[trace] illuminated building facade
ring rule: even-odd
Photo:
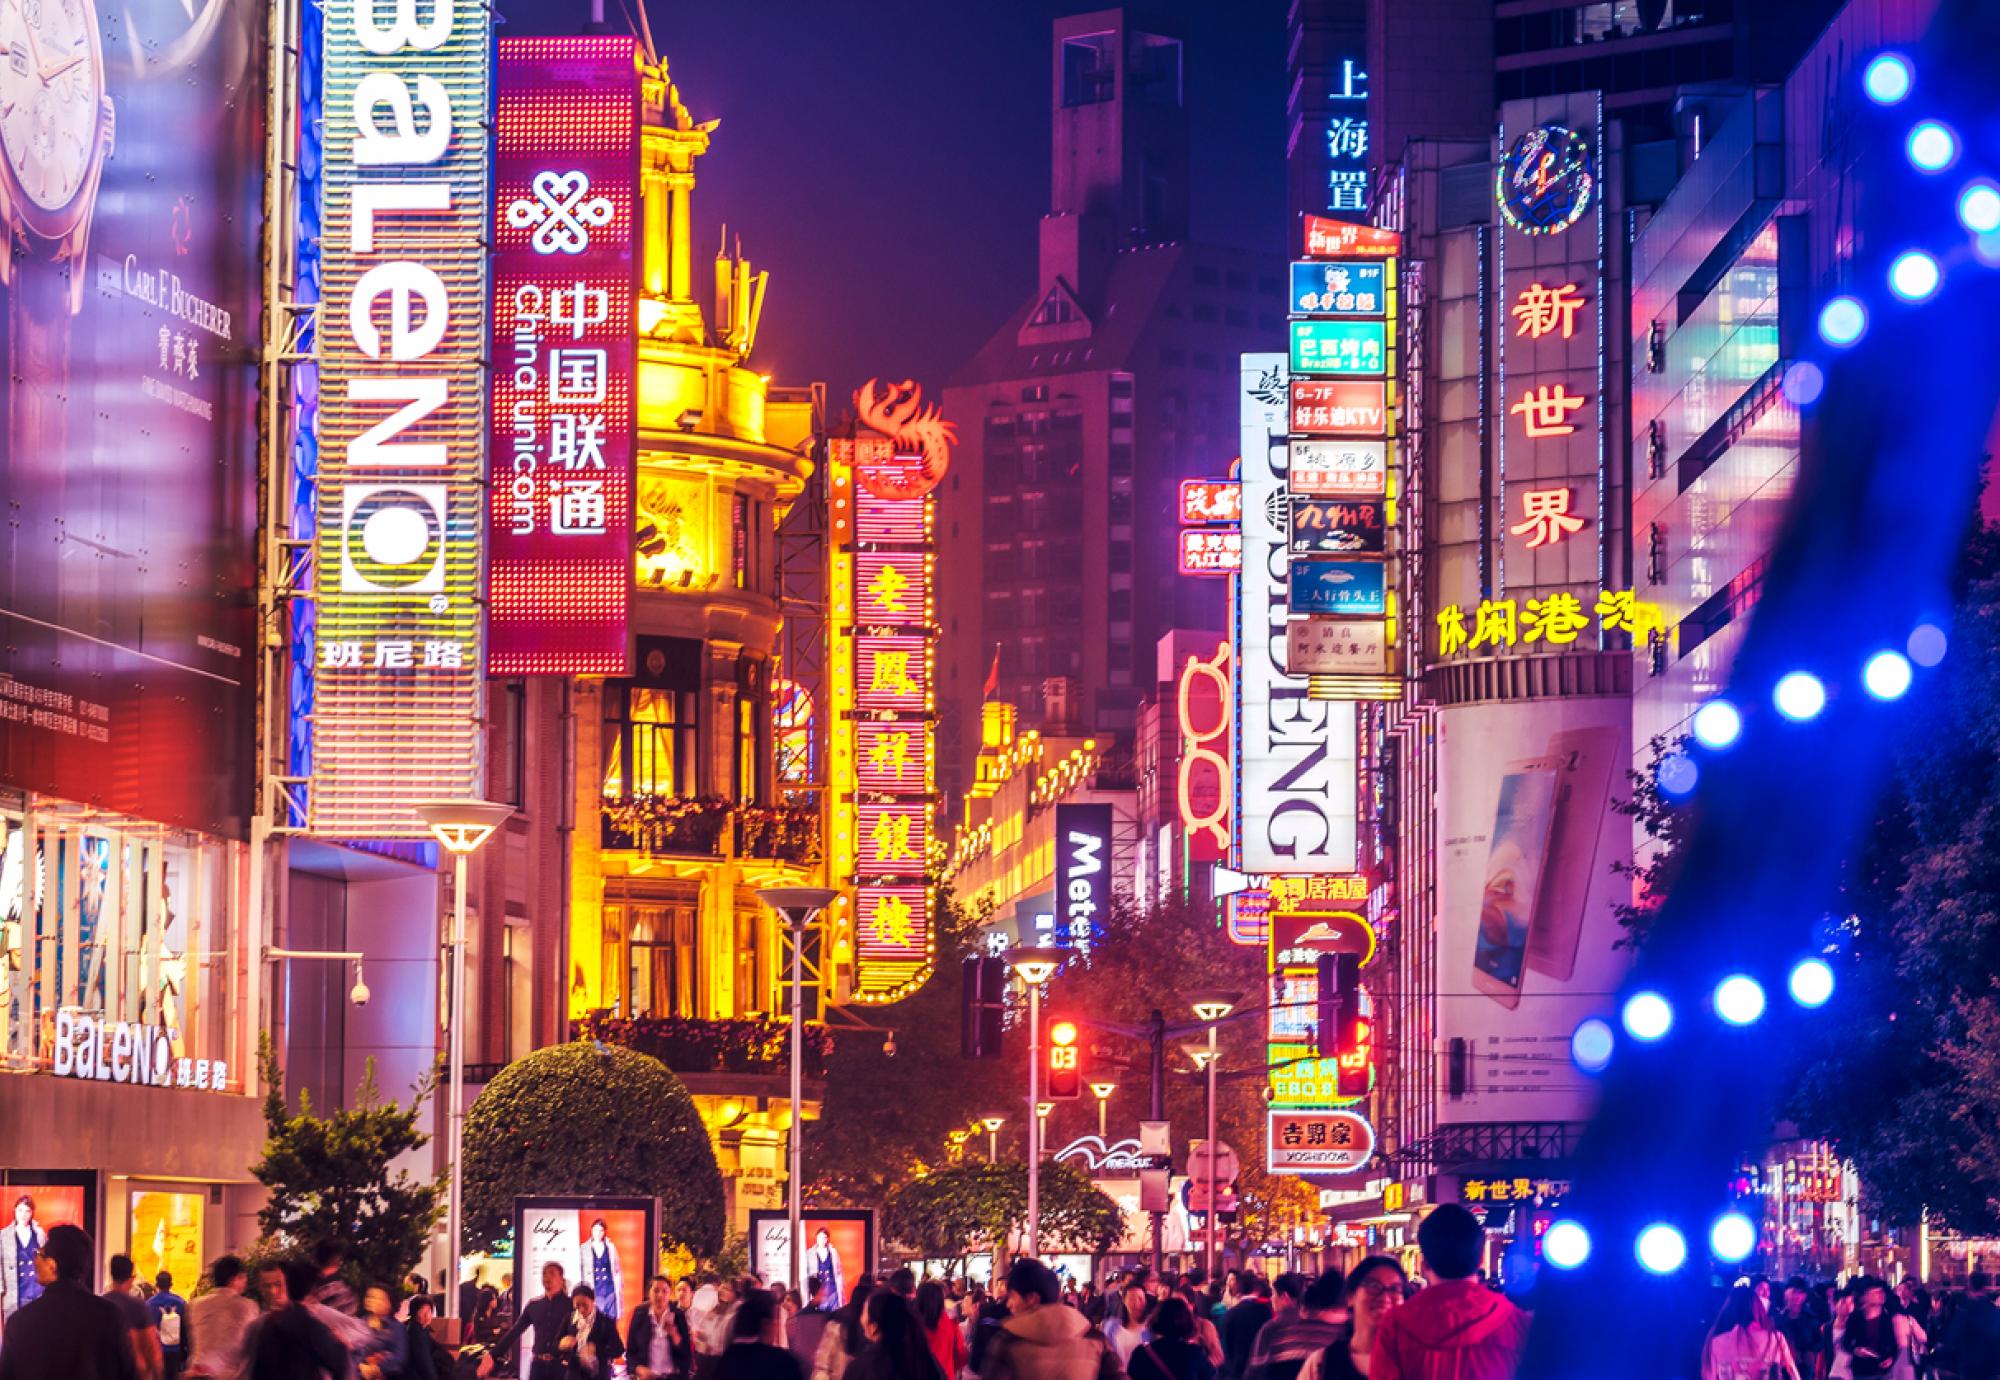
[[[1088,944],[1087,937],[1064,931],[1065,828],[1075,807],[1103,806],[1109,813],[1109,835],[1103,853],[1113,900],[1133,899],[1138,845],[1137,793],[1131,757],[1077,723],[1063,705],[1070,686],[1057,682],[1042,717],[1045,729],[1021,728],[1016,705],[992,699],[982,705],[982,740],[975,783],[945,857],[945,873],[961,906],[993,905],[991,930],[1011,944]]]
[[[1180,481],[1217,476],[1235,452],[1236,355],[1281,339],[1284,263],[1278,256],[1200,246],[1186,241],[1188,115],[1182,93],[1183,41],[1173,28],[1109,10],[1058,20],[1052,47],[1052,184],[1050,212],[1040,221],[1038,275],[1030,295],[944,391],[944,410],[958,423],[960,442],[952,473],[940,490],[939,553],[943,567],[973,574],[940,586],[940,785],[954,804],[970,793],[980,744],[982,690],[998,656],[997,698],[1024,708],[1032,724],[1045,679],[1065,676],[1076,686],[1075,719],[1091,734],[1130,740],[1140,699],[1151,689],[1153,645],[1172,627],[1220,626],[1223,582],[1180,574],[1176,511]]]
[[[1156,647],[1156,685],[1141,704],[1132,755],[1138,835],[1134,853],[1133,896],[1142,908],[1177,898],[1207,900],[1212,865],[1227,858],[1233,825],[1234,793],[1232,768],[1234,660],[1232,639],[1222,633],[1174,629]]]

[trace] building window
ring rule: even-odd
[[[623,1016],[698,1016],[697,898],[692,888],[665,894],[614,880],[607,888],[602,928],[605,1001]]]
[[[1182,47],[1180,41],[1156,35],[1139,33],[1131,36],[1128,60],[1128,89],[1131,100],[1136,104],[1175,108],[1182,104]]]
[[[1020,401],[1025,402],[1046,402],[1048,398],[1048,385],[1044,383],[1024,386],[1020,391]],[[1011,432],[1011,417],[1007,430]]]
[[[603,798],[618,801],[637,795],[692,797],[698,794],[698,691],[608,682],[605,688],[604,761]]]
[[[738,908],[735,914],[734,991],[735,1015],[745,1017],[754,1012],[768,1013],[771,1005],[765,979],[767,971],[762,940],[762,918],[756,907]]]
[[[751,499],[745,495],[735,495],[732,502],[732,528],[731,541],[734,588],[741,590],[750,588],[748,574],[750,562],[751,525]]]
[[[1115,476],[1129,476],[1133,471],[1134,452],[1132,443],[1128,442],[1111,442],[1108,456],[1110,473]]]
[[[1132,616],[1132,591],[1128,589],[1108,591],[1108,617],[1113,622],[1128,622]]]
[[[492,709],[495,721],[496,735],[489,779],[491,798],[518,807],[524,806],[526,711],[525,684],[517,679],[502,683]]]
[[[1226,276],[1228,290],[1240,292],[1248,291],[1250,282],[1248,274],[1239,270],[1230,270]]]
[[[1208,265],[1197,265],[1193,271],[1194,282],[1199,286],[1218,286],[1220,282],[1220,274],[1215,267]]]
[[[1108,563],[1110,571],[1114,573],[1129,573],[1132,568],[1132,543],[1128,541],[1112,541],[1108,547]]]
[[[752,696],[744,695],[738,698],[737,711],[734,797],[738,802],[753,803],[757,796],[759,745],[757,702]]]
[[[1103,103],[1113,99],[1115,92],[1115,35],[1109,31],[1070,37],[1062,42],[1062,103],[1067,108]]]

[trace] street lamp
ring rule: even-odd
[[[1091,1082],[1089,1087],[1098,1104],[1100,1141],[1105,1141],[1108,1135],[1107,1128],[1107,1118],[1108,1100],[1115,1091],[1117,1085],[1113,1082]]]
[[[1039,1191],[1039,1165],[1038,1106],[1040,1099],[1039,1072],[1039,1002],[1041,986],[1051,977],[1067,955],[1063,949],[1030,946],[1010,949],[1002,956],[1027,985],[1030,999],[1029,1026],[1029,1081],[1027,1104],[1030,1115],[1027,1130],[1027,1218],[1024,1245],[1025,1255],[1035,1257],[1038,1253]]]
[[[804,1028],[802,993],[802,953],[805,931],[812,917],[832,903],[839,893],[831,888],[796,887],[760,888],[757,897],[786,919],[791,943],[790,982],[790,1123],[788,1129],[788,1178],[789,1284],[803,1289],[802,1194],[802,1052]]]
[[[1190,1003],[1196,1018],[1207,1025],[1207,1043],[1195,1062],[1207,1075],[1206,1133],[1208,1154],[1207,1229],[1204,1242],[1204,1276],[1211,1280],[1215,1277],[1215,1244],[1220,1215],[1216,1178],[1219,1149],[1216,1136],[1216,1077],[1219,1052],[1217,1047],[1218,1023],[1227,1016],[1240,999],[1240,994],[1209,992],[1195,995]]]
[[[462,1242],[465,998],[465,926],[468,859],[515,810],[511,805],[480,800],[425,802],[414,809],[437,840],[454,859],[454,897],[448,964],[450,990],[448,1048],[449,1075],[448,1134],[449,1182],[447,1220],[447,1252],[452,1286],[445,1291],[445,1316],[456,1319],[459,1313],[459,1279]]]
[[[997,1163],[997,1136],[1005,1120],[1004,1116],[997,1114],[988,1114],[982,1118],[980,1123],[989,1134],[989,1163]]]

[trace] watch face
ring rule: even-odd
[[[98,144],[103,80],[92,0],[0,0],[0,121],[0,151],[28,198],[39,208],[51,212],[71,204],[86,182]]]
[[[1496,198],[1504,219],[1516,229],[1532,235],[1555,234],[1567,229],[1583,216],[1591,204],[1596,182],[1590,137],[1578,131],[1554,123],[1529,131],[1516,140],[1496,171]]]

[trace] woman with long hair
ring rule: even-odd
[[[1150,1319],[1150,1339],[1136,1345],[1127,1364],[1130,1380],[1214,1380],[1216,1368],[1197,1338],[1195,1314],[1185,1298],[1175,1293],[1159,1302]]]
[[[879,1287],[865,1275],[854,1283],[845,1305],[836,1311],[822,1333],[810,1380],[843,1380],[844,1373],[867,1344],[863,1329],[863,1310],[867,1300]]]
[[[1389,1313],[1402,1304],[1408,1277],[1401,1264],[1389,1256],[1366,1257],[1347,1274],[1344,1281],[1344,1297],[1349,1316],[1338,1337],[1321,1351],[1308,1358],[1297,1380],[1367,1380],[1376,1332]]]
[[[915,1310],[906,1299],[889,1289],[879,1289],[869,1296],[862,1314],[862,1325],[868,1344],[848,1369],[848,1380],[949,1380],[936,1358]]]
[[[1702,1380],[1769,1380],[1774,1374],[1792,1380],[1802,1380],[1795,1359],[1782,1333],[1768,1324],[1753,1285],[1740,1283],[1731,1288],[1705,1346],[1702,1364]]]
[[[946,1306],[946,1291],[942,1284],[934,1280],[927,1280],[918,1287],[915,1297],[915,1309],[927,1341],[947,1380],[955,1380],[969,1360],[969,1353],[964,1334],[958,1320]]]

